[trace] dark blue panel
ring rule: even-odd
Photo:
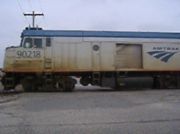
[[[167,33],[149,32],[125,32],[107,31],[73,31],[57,30],[24,30],[23,33],[23,37],[28,36],[33,36],[50,37],[102,37],[119,38],[165,38],[180,39],[180,33]]]

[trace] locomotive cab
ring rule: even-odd
[[[33,38],[27,37],[29,38],[24,38],[21,46],[19,47],[14,47],[6,48],[5,61],[6,61],[4,64],[4,69],[6,72],[9,71],[14,71],[27,72],[25,71],[31,72],[32,69],[34,72],[34,68],[37,71],[39,71],[43,69],[43,63],[44,53],[42,40],[44,39],[40,38]]]

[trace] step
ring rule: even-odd
[[[45,67],[45,69],[52,69],[52,67]]]
[[[13,85],[6,85],[6,87],[9,87],[7,88],[12,87],[13,87]]]
[[[10,81],[8,80],[13,80],[13,78],[6,78],[6,82],[7,80]]]
[[[53,80],[49,79],[44,80],[47,82],[51,82]]]
[[[46,59],[45,63],[51,63],[53,62],[49,60],[48,62]]]

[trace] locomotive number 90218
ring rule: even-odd
[[[41,51],[17,51],[18,58],[40,58],[41,56]]]

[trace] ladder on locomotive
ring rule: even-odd
[[[14,75],[14,73],[7,73],[5,77],[5,88],[3,89],[8,90],[13,89],[15,84]]]
[[[45,73],[45,84],[44,82],[46,89],[48,88],[52,88],[53,82],[52,78],[53,79],[52,73]]]
[[[100,84],[100,72],[93,72],[92,77],[92,81],[93,85],[99,86]]]
[[[45,58],[44,66],[46,70],[51,70],[52,68],[52,59],[49,59]]]

